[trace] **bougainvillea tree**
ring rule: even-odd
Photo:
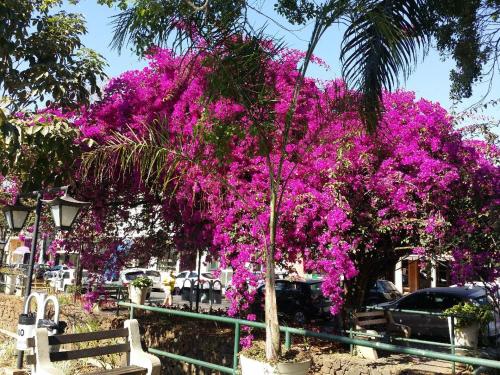
[[[212,56],[201,53],[178,56],[167,50],[156,50],[150,57],[150,66],[140,71],[130,71],[111,81],[103,99],[86,110],[77,122],[84,135],[100,145],[85,155],[83,171],[100,183],[109,182],[109,176],[124,178],[160,202],[164,222],[179,240],[177,244],[210,249],[212,255],[220,259],[222,267],[231,267],[235,270],[229,295],[232,302],[231,314],[244,310],[252,300],[258,276],[251,272],[249,264],[260,264],[272,275],[275,263],[285,266],[302,261],[306,270],[324,274],[323,292],[332,299],[332,313],[338,312],[345,298],[353,305],[359,304],[367,285],[404,256],[414,252],[430,258],[448,253],[456,264],[456,278],[469,279],[479,275],[487,279],[498,277],[497,229],[494,220],[499,198],[498,151],[493,145],[485,152],[482,144],[465,142],[452,126],[452,119],[439,105],[423,100],[415,101],[414,95],[403,91],[384,95],[385,112],[377,135],[366,134],[356,108],[357,94],[346,90],[342,82],[319,83],[307,78],[297,92],[297,63],[303,55],[294,51],[275,51],[269,44],[251,67],[240,64],[236,56],[224,50],[227,65],[211,65]],[[239,80],[236,85],[226,77]]]
[[[248,265],[258,264],[268,271],[271,295],[274,264],[288,267],[300,261],[306,270],[323,274],[323,291],[332,301],[332,313],[337,313],[345,302],[356,307],[362,300],[366,286],[403,257],[413,252],[430,259],[443,255],[451,256],[456,281],[498,278],[498,208],[499,194],[498,148],[476,141],[465,141],[452,125],[452,119],[438,104],[419,99],[404,91],[384,95],[385,112],[377,134],[367,135],[357,112],[358,95],[339,81],[321,83],[307,78],[298,86],[300,51],[278,51],[271,45],[239,43],[223,48],[218,57],[202,53],[177,56],[166,50],[153,51],[148,68],[127,72],[109,82],[103,99],[75,114],[57,114],[79,129],[68,147],[78,146],[74,164],[55,167],[59,174],[70,172],[81,198],[94,203],[74,231],[52,244],[82,251],[82,263],[92,269],[119,269],[128,259],[162,255],[164,244],[171,240],[181,251],[208,249],[212,256],[221,260],[221,266],[235,269],[230,293],[232,315],[247,309],[259,280]],[[146,233],[131,245],[127,237],[137,231]],[[238,56],[255,55],[253,64],[245,64]],[[274,342],[280,339],[275,327],[270,334]],[[78,154],[86,152],[80,168]],[[13,190],[15,184],[2,185]],[[17,179],[12,172],[9,181]]]

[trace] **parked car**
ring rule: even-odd
[[[441,287],[437,288],[430,288],[419,290],[407,295],[396,301],[380,304],[379,306],[390,309],[395,323],[406,325],[410,327],[412,336],[419,337],[424,337],[449,342],[450,338],[448,323],[446,317],[426,315],[422,315],[415,313],[399,311],[397,310],[407,310],[440,313],[449,308],[460,303],[469,302],[475,304],[482,305],[490,303],[488,297],[483,288],[453,287]],[[493,337],[500,332],[500,319],[497,311],[495,314],[495,320],[490,324],[491,328],[487,334],[489,337]]]
[[[132,269],[127,269],[123,270],[120,272],[119,281],[122,285],[127,287],[130,283],[132,281],[138,277],[145,276],[144,270],[135,268],[130,268]]]
[[[159,271],[155,270],[147,269],[144,270],[146,276],[153,280],[152,292],[162,292],[164,291],[163,286],[161,279],[161,275]]]
[[[331,317],[330,310],[331,301],[324,297],[321,291],[322,280],[293,281],[287,280],[276,280],[276,298],[278,311],[278,315],[283,319],[292,321],[299,324],[303,324],[311,320],[318,319],[323,319]],[[254,301],[251,306],[251,311],[256,315],[258,320],[263,320],[264,316],[265,285],[261,285],[257,290]]]
[[[74,286],[76,281],[76,269],[70,268],[72,269],[67,269],[58,271],[58,273],[53,280],[53,285],[57,291],[68,292],[70,286]],[[82,285],[87,284],[89,274],[87,270],[82,270],[82,279],[81,281]]]
[[[161,281],[161,276],[159,271],[142,268],[133,268],[129,269],[121,270],[118,282],[122,285],[126,287],[130,284],[130,282],[137,278],[137,277],[146,276],[153,281],[153,285],[150,291],[157,292],[163,292],[163,287]],[[149,299],[150,294],[149,292],[147,298]]]
[[[392,301],[396,300],[402,297],[402,293],[398,291],[396,287],[391,281],[383,280],[377,280],[372,284],[370,289],[367,292],[365,296],[365,305],[370,306]]]
[[[175,276],[174,295],[180,294],[183,287],[189,288],[192,282],[195,286],[195,284],[198,279],[198,273],[195,271],[183,271]],[[200,276],[200,284],[201,288],[205,289],[209,289],[209,284],[212,280],[214,283],[214,290],[220,290],[221,288],[220,280],[217,279],[212,273],[208,272],[202,272]],[[187,282],[186,280],[191,280]]]
[[[52,279],[57,276],[58,272],[62,270],[66,270],[70,268],[69,267],[65,265],[59,265],[51,267],[44,273],[43,277],[45,281],[46,280]]]

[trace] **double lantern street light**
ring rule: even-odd
[[[35,219],[28,270],[27,281],[24,298],[24,306],[26,304],[31,292],[36,247],[38,240],[40,219],[43,203],[47,204],[50,208],[56,229],[63,230],[69,230],[82,208],[87,206],[91,203],[78,201],[67,194],[68,187],[52,188],[45,191],[41,190],[33,192],[32,195],[36,196]],[[8,226],[11,231],[19,231],[23,228],[32,209],[22,204],[17,200],[14,205],[6,206],[2,209]],[[51,200],[42,200],[44,192],[51,193],[64,192],[64,195]],[[18,352],[17,365],[18,370],[23,367],[23,356],[24,352],[21,350]]]
[[[31,290],[35,255],[38,238],[42,205],[47,204],[50,209],[55,224],[55,228],[59,230],[69,230],[77,217],[81,209],[91,203],[78,201],[67,194],[68,187],[62,187],[60,188],[55,188],[44,191],[37,191],[32,194],[36,196],[35,217],[34,228],[29,262],[28,275],[28,285],[26,286],[25,301],[30,294]],[[17,200],[15,204],[6,206],[2,208],[7,224],[10,230],[15,232],[19,231],[24,227],[28,217],[33,208],[23,205]],[[64,192],[64,195],[55,198],[51,200],[42,200],[43,192],[51,193]]]

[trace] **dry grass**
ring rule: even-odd
[[[10,368],[15,367],[17,355],[16,348],[16,343],[14,339],[10,338],[4,338],[4,336],[0,336],[0,369],[5,368]]]

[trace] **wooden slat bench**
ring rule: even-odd
[[[139,328],[137,320],[126,320],[124,329],[83,333],[48,336],[47,330],[44,328],[37,329],[33,345],[35,350],[35,355],[27,357],[28,363],[35,364],[33,375],[63,375],[62,371],[53,366],[53,362],[72,360],[119,353],[127,353],[129,358],[127,366],[108,370],[101,370],[90,374],[93,375],[126,375],[159,375],[161,370],[160,360],[155,356],[143,351],[141,344],[140,337]],[[116,338],[126,338],[124,343],[80,349],[50,352],[50,346],[105,340]]]
[[[352,334],[357,337],[362,337],[368,339],[373,339],[373,335],[382,335],[376,339],[386,341],[390,341],[391,336],[393,336],[409,338],[411,333],[410,327],[395,323],[390,312],[379,310],[380,311],[358,312],[354,312],[353,316],[355,331],[352,331]],[[361,346],[356,346],[356,352],[361,356],[368,359],[378,359],[378,354],[375,349]]]

